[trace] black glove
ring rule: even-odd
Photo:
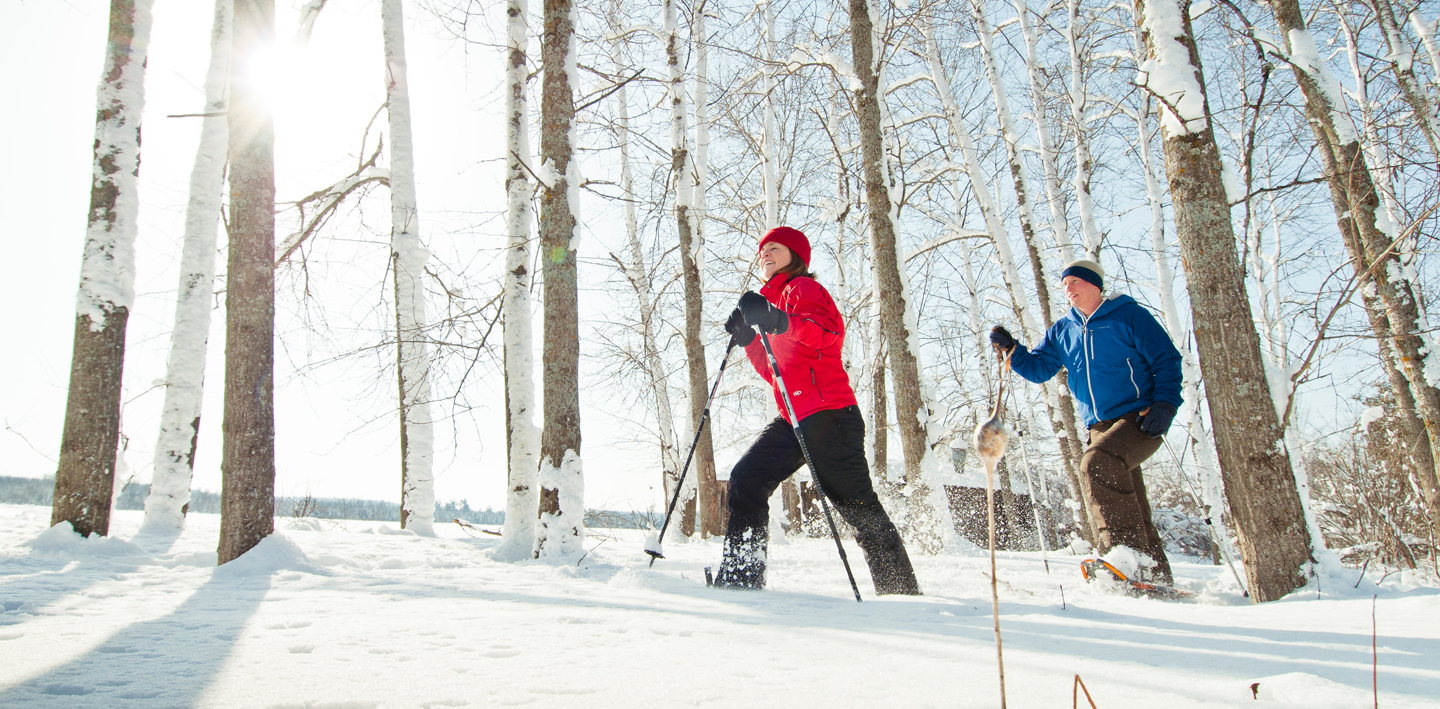
[[[1177,412],[1176,405],[1163,401],[1155,401],[1149,408],[1149,412],[1140,418],[1138,423],[1141,430],[1153,439],[1162,437],[1168,430]]]
[[[725,323],[724,329],[731,335],[736,345],[746,347],[755,339],[756,334],[752,327],[745,324],[740,308],[735,308]]]
[[[1008,351],[1014,348],[1018,343],[1009,331],[1002,326],[995,326],[991,331],[989,335],[989,339],[992,344],[1003,351]]]
[[[738,309],[742,312],[744,321],[747,325],[759,327],[762,331],[771,334],[780,334],[788,331],[788,317],[786,313],[774,307],[761,295],[752,291],[748,291],[740,297]]]

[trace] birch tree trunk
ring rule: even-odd
[[[423,535],[432,535],[434,518],[433,431],[428,371],[429,355],[424,329],[426,320],[422,278],[429,253],[421,244],[414,174],[414,160],[404,36],[403,0],[381,0],[381,10],[387,70],[387,110],[391,132],[390,179],[392,231],[391,238],[391,258],[394,272],[401,460],[401,502],[400,525]]]
[[[703,275],[705,259],[705,220],[710,138],[709,134],[710,122],[708,114],[708,48],[710,37],[706,29],[707,2],[700,0],[693,9],[691,35],[696,63],[694,90],[695,135],[695,156],[693,161],[694,189],[690,222],[693,228],[693,246],[697,275]],[[702,537],[723,536],[725,532],[723,516],[727,504],[717,480],[711,435],[708,430],[703,433],[699,448],[696,452],[695,471],[698,488],[698,509],[699,525]],[[702,381],[709,378],[702,351],[700,373]],[[692,378],[690,398],[694,399],[697,395]],[[696,417],[692,407],[692,421]]]
[[[1427,25],[1417,9],[1408,16],[1412,27],[1420,38],[1430,61],[1432,72],[1432,82],[1440,89],[1440,46],[1437,42],[1435,37],[1437,26],[1440,26],[1440,19],[1431,22]]]
[[[111,0],[105,65],[98,91],[91,194],[78,294],[71,368],[59,463],[55,481],[51,525],[66,521],[81,536],[108,533],[118,445],[126,327],[134,295],[134,247],[138,206],[138,177],[144,76],[151,26],[153,0]]]
[[[1143,0],[1137,4],[1146,52],[1141,83],[1165,101],[1160,111],[1166,170],[1183,254],[1202,371],[1205,378],[1221,467],[1236,524],[1252,600],[1260,602],[1278,599],[1305,584],[1305,568],[1312,560],[1309,533],[1278,417],[1272,401],[1250,309],[1222,178],[1222,167],[1210,120],[1202,70],[1188,16],[1176,0]]]
[[[542,174],[551,184],[542,186],[539,232],[544,265],[543,426],[541,441],[539,515],[535,544],[536,558],[572,559],[583,553],[584,511],[578,376],[579,352],[577,258],[576,250],[579,177],[574,158],[575,119],[574,84],[578,79],[573,0],[545,0],[543,10],[541,129]]]
[[[223,195],[227,145],[226,94],[231,45],[232,0],[216,0],[211,33],[211,56],[204,87],[205,99],[199,144],[191,173],[174,322],[171,336],[159,433],[157,440],[151,486],[145,504],[145,528],[158,531],[182,529],[188,508],[202,407],[203,386],[216,268],[216,242]]]
[[[1075,258],[1068,230],[1068,214],[1060,183],[1058,167],[1058,152],[1051,135],[1046,99],[1042,86],[1043,68],[1038,52],[1038,33],[1031,22],[1031,13],[1025,0],[1012,0],[1026,47],[1025,57],[1032,111],[1050,214],[1050,231],[1059,251],[1060,262],[1067,263]],[[1061,370],[1054,381],[1054,399],[1046,398],[1052,417],[1058,410],[1061,427],[1056,429],[1058,436],[1062,430],[1065,438],[1060,443],[1063,459],[1068,461],[1068,485],[1071,498],[1079,507],[1071,506],[1075,521],[1082,537],[1093,546],[1098,535],[1089,516],[1089,503],[1078,470],[1083,449],[1073,401],[1068,388],[1068,373]],[[1065,306],[1042,294],[1042,316],[1047,328],[1064,313]],[[1043,278],[1043,272],[1036,277]]]
[[[1066,38],[1070,53],[1071,81],[1068,94],[1072,119],[1076,169],[1074,180],[1074,188],[1084,239],[1085,259],[1098,260],[1101,237],[1094,215],[1094,206],[1090,188],[1093,164],[1089,148],[1089,134],[1086,116],[1088,97],[1083,75],[1083,60],[1077,34],[1079,19],[1080,0],[1067,0],[1068,20],[1066,27]]]
[[[540,434],[533,423],[534,396],[532,318],[530,293],[531,279],[530,217],[531,213],[530,152],[527,91],[528,71],[528,0],[507,0],[506,117],[506,145],[507,237],[502,296],[505,383],[507,468],[506,512],[502,543],[506,558],[529,556],[533,552],[538,499],[536,491]]]
[[[767,0],[764,15],[765,26],[761,49],[765,92],[762,132],[762,160],[764,168],[765,224],[766,231],[780,225],[779,214],[778,138],[777,134],[775,105],[778,91],[777,75],[775,2]],[[799,494],[796,481],[793,476],[783,480],[777,492],[780,498],[787,523],[783,526],[789,534],[798,532],[800,525],[792,523],[799,518],[798,502]]]
[[[668,383],[655,334],[651,275],[646,266],[638,231],[638,222],[635,205],[639,198],[634,192],[630,150],[630,126],[627,88],[622,84],[616,92],[617,114],[617,139],[620,157],[620,188],[625,197],[623,209],[630,263],[623,264],[626,276],[637,296],[641,342],[641,363],[650,385],[656,412],[657,433],[660,444],[664,501],[667,505],[679,480],[681,464],[677,447]],[[615,76],[620,77],[624,68],[621,51],[621,43],[617,38],[612,47],[612,58]],[[612,7],[611,29],[616,35],[624,29],[619,23],[619,2]]]
[[[767,0],[765,10],[765,32],[761,47],[765,95],[763,111],[762,159],[764,168],[765,226],[766,231],[779,225],[779,201],[777,169],[777,142],[774,107],[776,98],[775,15],[773,1]]]
[[[1414,72],[1414,53],[1403,35],[1401,26],[1397,19],[1391,0],[1371,0],[1388,52],[1387,56],[1403,97],[1410,107],[1414,121],[1424,136],[1433,158],[1440,161],[1440,128],[1426,92]]]
[[[1358,135],[1346,114],[1339,83],[1320,60],[1297,0],[1272,0],[1271,6],[1286,41],[1292,67],[1305,98],[1307,112],[1326,173],[1339,228],[1358,278],[1374,285],[1373,295],[1367,285],[1361,295],[1376,338],[1391,338],[1381,352],[1399,360],[1386,362],[1386,372],[1399,409],[1400,434],[1407,442],[1407,453],[1420,473],[1416,476],[1432,525],[1440,531],[1440,475],[1433,452],[1440,444],[1440,394],[1426,376],[1433,345],[1427,339],[1415,296],[1389,234],[1379,228],[1377,195]],[[1411,402],[1428,439],[1428,447],[1419,445],[1420,435],[1405,405]]]
[[[688,147],[687,102],[680,59],[682,48],[674,0],[665,0],[662,6],[670,111],[671,169],[675,195],[675,215],[681,250],[685,297],[685,339],[688,369],[692,431],[697,430],[703,419],[708,396],[708,375],[701,329],[703,318],[703,289],[700,253],[703,248],[695,235],[690,211],[695,173]],[[682,493],[684,504],[681,521],[681,534],[692,537],[696,528],[696,487],[690,483]],[[714,478],[713,446],[708,428],[703,431],[696,452],[699,475]]]
[[[1019,134],[1011,114],[1005,85],[994,55],[990,28],[982,0],[972,0],[971,9],[976,25],[982,60],[992,90],[1016,196],[1017,213],[1030,262],[1043,322],[1043,330],[1036,330],[1033,322],[1021,321],[1026,342],[1035,342],[1054,322],[1048,277],[1039,247],[1039,237],[1035,225],[1035,216],[1029,200],[1029,188],[1019,146]],[[1084,538],[1093,545],[1095,536],[1088,519],[1088,488],[1083,484],[1078,471],[1079,450],[1073,403],[1066,386],[1067,377],[1062,376],[1044,385],[1047,418],[1061,453],[1062,464],[1074,498],[1082,503],[1075,520]],[[1042,147],[1049,143],[1048,128],[1040,123],[1044,108],[1043,100],[1037,104],[1037,127],[1042,136]],[[1052,211],[1052,218],[1060,222],[1058,227],[1052,224],[1052,229],[1064,229],[1064,213]],[[1028,23],[1028,8],[1018,9],[1023,23]],[[1068,239],[1055,231],[1057,243],[1063,241],[1068,252]],[[1025,24],[1021,25],[1028,42],[1033,41]],[[1018,272],[1015,276],[1015,287],[1019,289]],[[1012,293],[1012,297],[1023,297],[1023,288],[1021,294]],[[1058,396],[1058,404],[1051,400]],[[1064,413],[1069,412],[1068,423]]]
[[[1378,346],[1379,358],[1396,403],[1396,439],[1401,442],[1401,458],[1420,492],[1436,534],[1440,538],[1440,485],[1431,479],[1430,471],[1435,469],[1434,455],[1426,428],[1418,416],[1415,396],[1397,362],[1384,305],[1373,288],[1361,288],[1361,298]],[[1368,93],[1368,75],[1359,64],[1360,51],[1356,30],[1345,17],[1341,17],[1340,27],[1345,35],[1350,65],[1355,84],[1353,95],[1359,105],[1366,139],[1361,141],[1376,164],[1382,164],[1379,138]],[[1373,173],[1391,223],[1399,223],[1401,214],[1386,170],[1380,169]],[[1342,230],[1347,250],[1356,266],[1365,263],[1364,250],[1353,228],[1348,234]],[[1418,23],[1418,16],[1411,15],[1412,23],[1425,38],[1424,27]],[[1333,197],[1337,184],[1343,194],[1344,182],[1331,179]],[[1323,133],[1325,142],[1329,142],[1329,133]],[[1346,197],[1337,204],[1349,204]],[[1316,131],[1318,141],[1324,131]]]
[[[258,83],[265,80],[246,71],[245,61],[232,62],[229,118],[230,176],[230,234],[226,289],[226,368],[222,455],[222,506],[218,561],[221,565],[239,557],[274,531],[275,438],[273,383],[275,217],[274,131],[272,115]],[[233,57],[250,57],[274,43],[274,0],[235,0]]]
[[[917,321],[911,308],[894,226],[895,207],[889,194],[887,162],[885,154],[880,89],[873,48],[874,23],[867,0],[849,0],[849,8],[853,64],[860,85],[855,91],[855,106],[860,138],[866,199],[879,308],[892,375],[896,402],[896,419],[906,463],[905,480],[911,491],[910,526],[921,545],[933,550],[954,540],[954,531],[943,489],[932,489],[926,480],[927,456],[932,456],[929,424],[936,415],[929,405],[921,382],[917,343],[913,338]]]
[[[1027,0],[1013,0],[1026,49],[1025,58],[1033,118],[1039,145],[1039,152],[1046,189],[1046,196],[1051,216],[1050,224],[1052,235],[1059,249],[1061,263],[1067,263],[1074,260],[1073,249],[1068,232],[1068,215],[1060,184],[1057,162],[1058,152],[1051,135],[1046,99],[1042,85],[1043,66],[1038,54],[1038,33],[1032,24]],[[1048,310],[1054,306],[1046,301],[1043,306]],[[1073,406],[1070,416],[1073,422]]]
[[[936,86],[951,132],[962,158],[972,191],[984,219],[990,239],[995,247],[998,261],[1016,320],[1022,328],[1022,336],[1032,342],[1038,340],[1038,333],[1028,305],[1028,299],[1021,284],[1007,232],[975,149],[971,133],[961,116],[961,111],[941,60],[939,46],[935,40],[933,27],[926,25],[924,29],[928,61],[932,82]],[[998,468],[1003,515],[1008,529],[1014,529],[1014,500],[1009,478],[1009,468],[1003,465]],[[988,43],[988,28],[979,9],[972,5],[988,74],[995,68],[983,46]],[[1017,183],[1023,229],[1028,217],[1028,206],[1024,202],[1023,184]],[[1007,116],[1002,114],[1002,131]],[[1018,166],[1011,162],[1012,172]],[[992,85],[997,78],[991,75]]]

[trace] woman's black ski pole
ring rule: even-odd
[[[710,392],[687,457],[684,464],[674,493],[668,507],[660,533],[655,542],[653,550],[648,543],[645,552],[651,556],[650,564],[653,568],[654,560],[664,558],[660,547],[682,490],[684,481],[688,472],[688,468],[710,414],[710,406],[715,396],[727,365],[730,354],[736,344],[733,335],[728,344],[714,383]]]
[[[819,500],[830,530],[835,540],[838,551],[857,602],[862,600],[828,504],[826,494],[817,471],[807,447],[787,389],[766,331],[761,327],[760,336],[779,390],[785,403],[790,420],[804,457],[819,492]]]

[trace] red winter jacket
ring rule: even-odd
[[[858,403],[841,360],[841,349],[844,337],[844,322],[831,296],[825,288],[811,278],[776,274],[759,292],[768,302],[788,314],[789,328],[785,333],[771,336],[770,341],[797,416],[802,420],[817,411],[839,409]],[[774,380],[760,337],[744,348],[759,375],[772,385],[781,415],[789,422],[789,415]]]

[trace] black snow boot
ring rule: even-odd
[[[732,525],[725,536],[722,563],[713,584],[717,588],[761,590],[765,585],[766,559],[768,540],[768,528],[764,526],[740,526]]]
[[[912,565],[897,529],[882,508],[876,503],[842,508],[842,515],[856,530],[856,541],[862,552],[871,573],[877,595],[922,595]]]

